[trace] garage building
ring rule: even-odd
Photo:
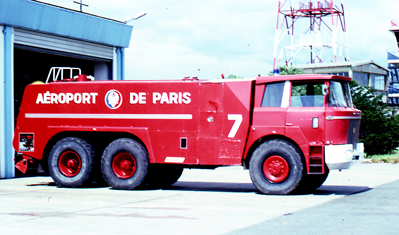
[[[36,81],[45,81],[51,67],[80,67],[83,74],[92,75],[97,80],[124,80],[124,48],[128,48],[133,27],[123,22],[35,1],[29,0],[0,0],[0,142],[0,178],[11,178],[15,176],[14,164],[14,151],[12,147],[12,143],[15,121],[25,86]]]

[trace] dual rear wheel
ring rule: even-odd
[[[54,181],[59,185],[65,187],[80,187],[91,183],[94,181],[102,182],[104,179],[112,188],[121,189],[133,189],[140,186],[144,187],[161,188],[169,186],[177,181],[182,174],[183,168],[179,166],[171,165],[150,165],[147,150],[139,143],[133,139],[125,138],[116,139],[107,146],[104,151],[100,162],[92,145],[83,139],[72,137],[67,137],[57,142],[52,149],[49,156],[49,171]]]
[[[54,181],[59,185],[65,187],[78,187],[92,183],[96,177],[96,169],[100,167],[96,157],[95,148],[86,141],[79,138],[71,137],[63,138],[55,144],[50,153],[48,163],[49,171]]]
[[[112,188],[121,189],[150,188],[162,188],[167,187],[176,182],[182,174],[183,168],[180,166],[156,164],[149,164],[148,152],[141,144],[134,140],[126,138],[122,138],[114,141],[105,149],[101,161],[101,167],[104,178]]]
[[[101,170],[106,181],[112,188],[121,189],[134,189],[142,184],[147,173],[149,163],[147,150],[143,146],[136,141],[126,138],[121,138],[110,143],[106,148],[101,159]]]

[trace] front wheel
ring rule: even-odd
[[[251,157],[249,170],[251,179],[256,188],[261,192],[265,194],[270,194],[283,195],[288,194],[294,190],[298,185],[302,178],[303,166],[301,159],[301,155],[295,146],[284,140],[271,140],[265,142],[258,146]]]
[[[325,166],[325,173],[323,174],[306,174],[306,172],[304,172],[304,175],[297,189],[296,188],[296,192],[301,193],[310,193],[314,191],[314,190],[318,188],[324,183],[327,178],[329,174],[329,170],[327,166]]]
[[[142,184],[146,175],[149,162],[148,158],[148,154],[145,148],[135,140],[126,138],[122,138],[114,141],[109,144],[104,151],[101,161],[101,170],[105,180],[112,188],[119,189],[133,189]]]
[[[96,163],[96,156],[94,148],[86,141],[79,138],[71,137],[67,137],[57,142],[52,149],[49,156],[48,164],[50,175],[57,184],[64,187],[78,187],[92,182],[94,178],[94,175],[92,171]]]

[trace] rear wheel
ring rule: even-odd
[[[302,177],[303,165],[301,159],[301,155],[295,146],[283,140],[271,140],[263,143],[255,150],[251,158],[249,167],[251,179],[258,190],[263,193],[268,194],[288,194],[294,190],[298,185]]]
[[[126,138],[122,138],[114,141],[109,144],[104,151],[101,161],[101,170],[105,180],[112,188],[121,189],[133,189],[142,184],[146,175],[149,162],[148,158],[148,154],[145,148],[135,140]]]
[[[96,156],[94,148],[86,141],[79,138],[71,137],[63,138],[55,144],[50,153],[48,164],[50,174],[55,182],[59,185],[65,187],[78,187],[92,182],[94,177],[92,170],[96,162],[95,156]]]

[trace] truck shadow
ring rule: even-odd
[[[312,193],[315,195],[350,195],[357,194],[361,193],[366,192],[372,189],[366,186],[352,186],[334,185],[323,185],[317,189]]]
[[[210,192],[219,192],[242,193],[252,193],[261,194],[255,187],[252,183],[241,183],[219,182],[199,182],[183,181],[179,181],[169,187],[160,189],[167,191],[187,191]],[[366,186],[359,186],[337,185],[323,185],[315,190],[311,192],[303,192],[290,194],[291,196],[300,195],[315,195],[319,196],[338,195],[352,195],[361,193],[366,192],[372,189]],[[78,187],[81,189],[106,188],[113,190],[117,190],[118,189],[113,189],[108,186],[101,184],[91,183],[93,184],[83,187]],[[28,184],[29,187],[39,186],[60,187],[56,183],[52,182],[41,182],[34,184]],[[143,191],[160,190],[159,188],[139,188],[131,191]]]
[[[188,191],[216,192],[229,192],[252,193],[256,193],[261,194],[255,187],[252,183],[237,183],[215,182],[197,182],[179,181],[174,184],[168,188],[162,190]],[[295,193],[290,195],[349,195],[361,193],[368,191],[372,189],[366,186],[350,186],[324,185],[311,192]]]
[[[179,181],[169,187],[164,189],[165,190],[191,191],[217,192],[240,192],[251,193],[258,192],[258,191],[252,183],[237,183],[215,182],[195,182]]]

